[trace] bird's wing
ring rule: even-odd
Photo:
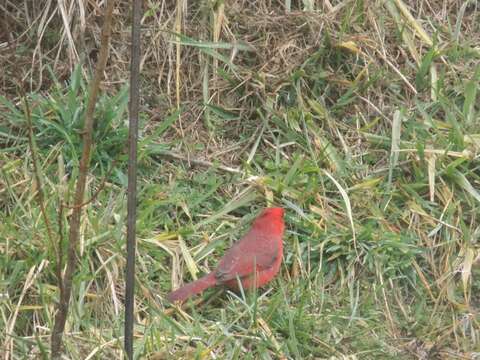
[[[264,239],[261,234],[252,234],[248,233],[245,237],[236,243],[226,253],[220,262],[215,274],[218,281],[223,282],[242,277],[248,276],[254,273],[254,265],[258,272],[270,268],[278,256],[278,246],[274,241]]]

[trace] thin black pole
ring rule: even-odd
[[[127,210],[127,254],[126,277],[125,304],[125,320],[124,339],[126,359],[133,360],[133,334],[134,312],[135,265],[136,239],[135,237],[136,227],[136,202],[137,174],[137,149],[138,127],[139,101],[140,97],[139,92],[140,58],[141,40],[140,33],[142,10],[142,0],[133,0],[132,28],[131,51],[130,86],[129,121],[129,136],[128,140],[129,144],[128,179]]]

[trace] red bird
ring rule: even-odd
[[[283,217],[285,211],[281,208],[267,208],[255,220],[249,232],[229,249],[221,259],[216,269],[203,277],[180,288],[170,293],[167,297],[170,302],[182,302],[194,295],[198,294],[211,287],[224,285],[233,290],[239,290],[238,279],[239,278],[243,288],[248,289],[261,287],[271,281],[278,272],[282,261],[284,224]]]

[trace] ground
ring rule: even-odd
[[[141,130],[139,147],[135,337],[135,357],[155,359],[321,359],[325,358],[480,359],[480,280],[479,165],[480,9],[476,1],[369,1],[353,0],[156,2],[147,0],[142,24]],[[0,345],[7,358],[48,358],[55,305],[58,300],[57,271],[60,253],[66,250],[72,202],[82,144],[82,131],[89,84],[97,59],[105,2],[40,2],[25,0],[21,3],[7,1],[1,5],[0,38],[0,208]],[[120,358],[122,351],[125,245],[130,3],[117,0],[109,58],[95,117],[95,138],[78,250],[78,263],[65,339],[65,353],[71,359]],[[171,308],[164,298],[170,290],[213,269],[224,251],[245,232],[261,208],[272,205],[285,207],[284,259],[280,274],[272,283],[255,293],[208,291],[182,308]],[[36,155],[39,180],[35,179],[32,153]],[[31,129],[35,141],[28,143]],[[32,114],[26,117],[25,103]]]

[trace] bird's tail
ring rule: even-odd
[[[197,280],[187,284],[180,288],[170,293],[167,297],[168,301],[173,302],[171,303],[178,302],[183,302],[192,296],[202,292],[208,288],[216,285],[216,281],[215,274],[212,272],[208,274]]]

